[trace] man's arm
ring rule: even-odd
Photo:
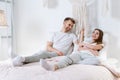
[[[59,56],[63,56],[63,53],[60,51],[54,48],[53,47],[53,43],[51,42],[47,42],[47,46],[46,49],[47,47],[47,51],[54,52],[56,52]]]

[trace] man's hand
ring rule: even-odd
[[[56,53],[60,56],[63,56],[63,53],[59,51]]]
[[[57,50],[58,49],[53,48],[53,43],[51,42],[47,42],[47,51],[54,52],[56,52],[59,56],[63,56],[63,53],[62,52]]]

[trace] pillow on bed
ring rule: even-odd
[[[103,40],[104,48],[98,53],[100,53],[99,58],[101,61],[106,61],[107,59],[107,55],[109,42],[108,38],[109,36],[105,31],[104,33]]]

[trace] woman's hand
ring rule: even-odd
[[[87,50],[85,48],[81,47],[80,48],[79,46],[78,51],[85,50]]]
[[[85,48],[82,44],[82,46],[79,46],[78,51],[85,50],[89,50],[86,46]]]
[[[99,56],[99,52],[94,50],[90,50],[92,49],[88,50],[95,56]]]
[[[87,45],[88,47],[88,43],[81,42],[80,44],[79,42],[79,47],[84,47],[88,48]]]
[[[82,50],[86,50],[88,48],[84,45],[86,44],[82,42],[78,44],[80,45],[79,46],[78,51]]]
[[[82,41],[80,44],[79,42],[79,47],[84,47],[84,43]]]
[[[84,34],[84,29],[83,27],[80,31],[80,34]]]

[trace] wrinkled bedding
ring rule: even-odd
[[[105,68],[101,66],[84,65],[78,64],[72,65],[62,69],[60,69],[56,71],[47,71],[43,68],[41,66],[39,63],[39,62],[27,64],[23,66],[19,67],[13,67],[11,62],[10,60],[8,61],[4,61],[0,63],[0,80],[117,80],[111,73],[110,71]]]

